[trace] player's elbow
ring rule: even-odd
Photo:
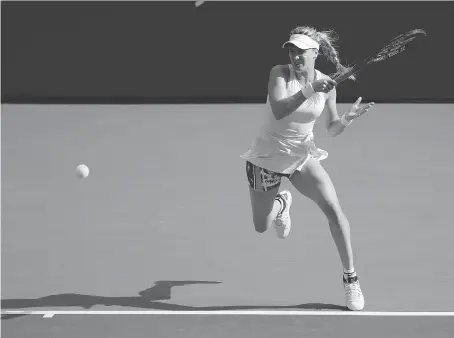
[[[327,132],[333,137],[335,137],[339,135],[340,133],[338,128],[336,128],[336,123],[334,122],[332,122],[327,125]]]
[[[285,114],[281,111],[273,110],[273,114],[276,120],[278,121],[284,118],[285,116]]]
[[[271,110],[276,120],[280,120],[284,118],[287,114],[287,108],[284,102],[280,102],[278,101],[274,103],[271,103]]]
[[[331,128],[328,128],[327,130],[328,134],[332,137],[334,137],[338,136],[338,132],[337,134],[336,131]]]

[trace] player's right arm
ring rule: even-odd
[[[288,75],[288,70],[287,66],[277,65],[271,68],[268,85],[268,92],[269,100],[273,114],[277,120],[280,120],[291,114],[307,99],[300,90],[292,96],[287,96],[286,86]]]

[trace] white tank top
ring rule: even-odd
[[[327,98],[327,94],[318,92],[301,104],[295,112],[280,120],[276,120],[272,111],[269,101],[269,97],[267,97],[266,112],[266,119],[263,128],[269,132],[278,134],[284,137],[300,137],[308,133],[312,133],[313,127],[317,118],[322,114],[325,104]],[[297,79],[294,71],[292,65],[289,65],[290,75],[287,85],[287,93],[288,97],[292,96],[303,88]],[[327,78],[327,76],[315,69],[315,80],[318,80],[322,78]]]
[[[280,120],[276,120],[271,108],[268,96],[264,115],[264,119],[260,133],[250,149],[241,157],[260,167],[281,173],[288,174],[300,169],[310,156],[320,160],[324,159],[329,155],[326,151],[316,148],[313,140],[314,138],[313,129],[316,119],[322,114],[328,95],[324,93],[315,93],[301,105],[298,109],[288,116]],[[290,73],[289,79],[287,83],[287,95],[291,96],[301,90],[302,88],[291,65],[288,65]],[[329,77],[315,69],[315,80]]]

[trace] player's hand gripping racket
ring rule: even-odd
[[[370,66],[375,63],[386,60],[405,51],[410,46],[414,44],[414,40],[426,36],[425,30],[419,29],[415,29],[406,32],[395,37],[391,40],[385,46],[381,48],[379,52],[372,56],[369,56],[362,61],[358,64],[353,66],[346,72],[340,74],[333,79],[339,84],[352,76],[362,71]]]

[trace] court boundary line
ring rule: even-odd
[[[227,311],[164,311],[160,310],[144,311],[92,311],[54,311],[50,310],[40,311],[10,310],[5,310],[0,312],[2,315],[41,315],[45,318],[53,318],[54,316],[69,315],[187,315],[218,315],[230,316],[234,315],[265,316],[364,316],[387,317],[454,317],[454,312],[450,312],[436,311],[432,312],[416,311],[399,312],[393,311],[327,311],[323,310],[303,311],[251,311]]]

